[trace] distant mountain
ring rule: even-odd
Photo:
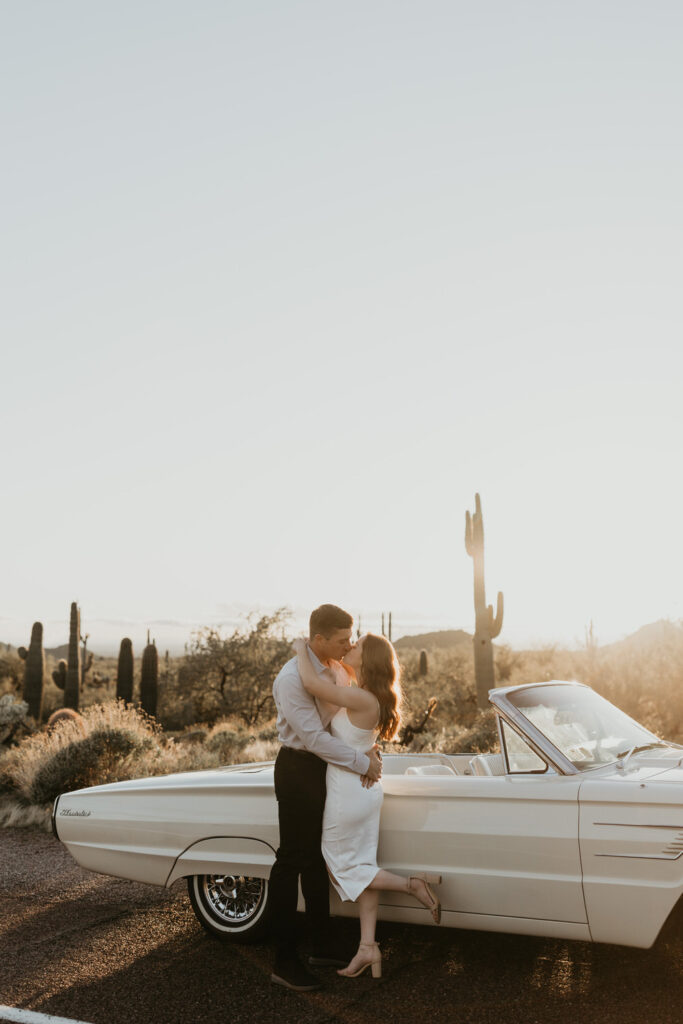
[[[472,639],[472,635],[463,630],[444,630],[402,637],[394,643],[394,647],[398,650],[413,648],[432,650],[439,649],[450,649]]]
[[[68,661],[68,644],[64,644],[54,648],[45,648],[45,654],[53,657],[58,660],[63,659]]]
[[[63,659],[68,661],[68,644],[64,644],[54,648],[45,648],[45,653],[47,656],[51,656],[58,660]],[[93,653],[95,657],[102,657],[104,656],[88,647],[88,653]],[[81,648],[81,655],[82,653],[82,646]]]
[[[623,639],[612,644],[600,645],[601,649],[624,650],[641,650],[676,642],[680,643],[683,638],[683,621],[659,620],[655,622],[645,625]]]

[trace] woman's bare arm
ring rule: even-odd
[[[309,656],[307,643],[301,639],[297,639],[293,646],[297,653],[299,672],[303,684],[306,690],[314,696],[336,706],[343,707],[358,711],[375,711],[377,704],[373,695],[355,686],[339,686],[316,671]]]

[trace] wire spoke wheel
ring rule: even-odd
[[[226,939],[235,938],[256,938],[265,933],[268,898],[268,880],[261,878],[229,874],[192,876],[188,880],[188,888],[191,902],[196,915],[203,926],[212,933]]]
[[[211,875],[203,877],[203,888],[206,899],[218,917],[222,918],[227,924],[243,924],[257,913],[265,895],[265,880],[243,876],[223,875]]]

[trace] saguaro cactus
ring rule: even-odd
[[[488,691],[495,686],[494,673],[492,639],[498,636],[502,628],[503,612],[503,593],[498,591],[496,613],[494,617],[492,605],[487,606],[485,596],[484,561],[484,531],[480,497],[478,492],[475,496],[475,511],[472,515],[467,510],[466,519],[465,544],[467,552],[473,559],[474,573],[475,633],[473,639],[477,701],[479,708],[486,708],[488,701]]]
[[[140,700],[142,710],[151,716],[156,716],[157,709],[158,689],[158,654],[155,644],[149,642],[143,651],[141,665]]]
[[[60,659],[56,668],[52,673],[52,678],[55,684],[59,689],[64,690],[65,688],[67,669],[67,663],[64,659]]]
[[[24,701],[28,704],[29,714],[39,721],[41,716],[43,692],[43,685],[45,673],[45,656],[43,648],[43,624],[35,621],[32,628],[31,638],[29,648],[21,647],[18,650],[19,657],[25,661],[24,679],[22,696]]]
[[[68,650],[68,658],[64,690],[64,706],[77,711],[79,706],[80,684],[81,679],[80,660],[80,611],[75,601],[71,605],[69,645]]]
[[[132,641],[128,638],[123,638],[120,645],[120,650],[118,659],[116,695],[117,699],[121,699],[128,703],[132,703],[133,697],[134,659]]]
[[[93,664],[94,656],[92,652],[88,653],[87,648],[87,642],[89,638],[89,634],[84,634],[86,635],[80,638],[83,646],[81,661],[81,689],[84,689],[86,677]]]
[[[428,654],[426,650],[422,649],[419,654],[419,661],[418,672],[419,676],[426,676],[428,673]]]

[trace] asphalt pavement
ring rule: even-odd
[[[0,1003],[97,1024],[129,1024],[132,1020],[149,1024],[365,1024],[369,1021],[442,1024],[639,1024],[650,1019],[662,1024],[683,1022],[683,941],[646,951],[525,937],[380,923],[378,936],[384,957],[382,980],[338,978],[333,968],[318,969],[326,987],[304,995],[270,985],[271,946],[227,945],[207,935],[193,916],[183,882],[169,891],[86,872],[77,866],[61,844],[50,835],[35,831],[0,829]],[[358,929],[355,921],[339,920],[339,932],[353,943]]]

